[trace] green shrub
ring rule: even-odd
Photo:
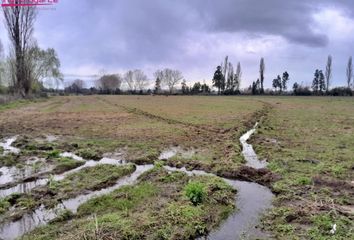
[[[185,194],[194,205],[197,205],[202,203],[206,196],[206,194],[205,187],[203,183],[199,182],[191,181],[193,182],[189,182],[185,188]]]
[[[65,157],[63,158],[58,158],[57,161],[55,168],[53,170],[54,173],[59,174],[67,171],[78,167],[85,164],[85,162],[84,161],[80,161],[74,160],[70,158]]]
[[[50,158],[59,158],[60,156],[60,151],[58,150],[54,150],[50,152],[49,152],[47,156]]]
[[[11,206],[7,199],[0,199],[0,214],[1,214],[7,211],[10,207]]]
[[[92,160],[100,160],[102,157],[102,153],[97,149],[93,149],[88,148],[84,149],[81,149],[77,151],[76,150],[76,154],[85,159]]]
[[[310,178],[302,176],[303,177],[299,177],[296,181],[297,184],[300,185],[310,185],[312,181],[311,180]]]

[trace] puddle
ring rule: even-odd
[[[45,164],[44,159],[36,158],[38,157],[34,157],[27,160],[25,165],[21,168],[13,167],[1,167],[0,170],[1,173],[0,178],[0,187],[8,184],[15,183],[32,176],[51,170],[52,166]],[[14,193],[25,193],[34,187],[37,186],[39,181],[35,181],[33,182],[29,182],[17,184],[17,185],[10,188],[4,189],[0,189],[0,198],[8,196]]]
[[[19,170],[15,167],[1,167],[0,170],[1,173],[0,178],[0,185],[2,185],[13,182],[15,179],[14,177],[15,173]]]
[[[238,209],[222,223],[220,227],[212,232],[207,236],[199,239],[215,240],[232,239],[259,238],[267,237],[262,231],[256,228],[263,212],[271,207],[273,195],[269,189],[256,183],[247,182],[227,179],[223,179],[226,181],[238,191],[235,199],[235,203]],[[64,201],[54,209],[46,209],[42,206],[30,214],[26,214],[20,219],[14,222],[4,224],[0,228],[0,239],[6,239],[10,240],[15,239],[41,225],[44,225],[56,217],[59,210],[68,209],[75,213],[81,204],[94,197],[109,193],[122,186],[134,184],[139,176],[153,167],[153,165],[142,165],[137,167],[136,171],[129,176],[124,177],[118,181],[114,186],[89,193],[85,195],[81,195],[75,198]],[[264,168],[267,163],[259,161],[257,156],[252,146],[246,142],[255,131],[258,123],[254,127],[239,139],[243,147],[243,155],[247,161],[247,165],[256,168]],[[72,170],[60,175],[56,175],[54,179],[59,180],[63,179],[66,175],[86,167],[94,166],[98,164],[111,164],[115,165],[126,164],[122,159],[103,158],[99,161],[86,161],[85,165]],[[183,150],[179,147],[173,147],[161,153],[159,159],[167,159],[179,154],[183,154]],[[190,175],[214,175],[212,174],[197,170],[189,171],[184,168],[179,169],[165,166],[165,169],[169,171],[182,171]]]
[[[239,239],[246,234],[254,236],[257,231],[254,226],[258,224],[261,213],[271,206],[272,194],[270,190],[258,184],[233,180],[223,179],[239,191],[235,199],[238,210],[223,223],[219,229],[214,231],[209,235],[202,239],[211,239],[216,240],[227,239]],[[47,223],[56,217],[59,210],[67,209],[75,213],[81,204],[94,197],[109,193],[122,186],[134,184],[139,176],[153,167],[153,165],[142,165],[137,167],[136,171],[129,176],[124,177],[117,182],[114,186],[90,193],[85,195],[81,195],[75,198],[64,201],[54,209],[46,209],[42,206],[31,214],[24,215],[20,220],[3,225],[0,229],[0,238],[9,240],[14,239],[32,230],[36,227]],[[190,175],[214,175],[201,171],[195,170],[189,171],[184,168],[179,169],[165,166],[165,169],[169,171],[182,171]],[[259,231],[258,236],[262,233]],[[237,235],[241,236],[238,238]]]
[[[218,229],[213,231],[206,237],[204,239],[210,240],[239,239],[255,239],[267,237],[265,233],[255,227],[260,223],[259,221],[262,214],[271,207],[273,195],[269,189],[256,183],[238,181],[226,180],[229,184],[238,190],[236,200],[235,199],[238,210],[229,217],[227,219]]]
[[[37,138],[35,138],[36,141],[40,143],[44,143],[46,142],[51,143],[57,141],[59,138],[53,135],[44,135],[44,136]]]
[[[45,141],[50,143],[55,141],[58,140],[58,137],[57,137],[53,135],[47,135],[45,139]]]
[[[97,191],[95,191],[85,195],[81,195],[75,198],[64,201],[59,205],[55,208],[51,209],[47,209],[42,206],[35,210],[33,213],[24,215],[22,218],[16,221],[2,225],[0,228],[0,239],[5,239],[10,240],[15,239],[30,231],[39,226],[47,224],[49,221],[54,219],[61,210],[66,209],[70,210],[76,214],[78,208],[81,204],[94,197],[109,193],[123,186],[134,184],[138,177],[143,173],[153,168],[153,165],[145,165],[143,166],[137,166],[136,171],[129,176],[124,177],[117,181],[117,182],[114,186]]]
[[[48,179],[40,179],[31,182],[21,183],[13,187],[6,189],[1,189],[0,192],[0,198],[3,198],[15,193],[27,193],[31,191],[34,188],[38,186],[42,186],[46,184],[48,181]]]
[[[138,165],[135,172],[130,175],[131,176],[126,176],[120,179],[114,186],[97,191],[85,195],[81,195],[75,198],[63,201],[62,205],[64,208],[76,213],[79,206],[83,203],[94,197],[110,193],[115,190],[123,186],[130,185],[131,185],[136,182],[137,178],[142,174],[147,171],[153,168],[153,165]]]
[[[16,148],[11,146],[13,142],[15,142],[17,138],[17,136],[14,136],[10,138],[6,138],[1,142],[0,143],[0,148],[1,146],[4,150],[4,151],[3,155],[10,154],[8,153],[13,153],[18,154],[20,151],[20,149]]]
[[[266,167],[268,163],[265,161],[260,161],[257,156],[254,150],[252,145],[247,143],[247,141],[256,130],[256,128],[258,125],[258,123],[256,123],[254,127],[250,130],[240,137],[240,141],[242,145],[242,153],[244,157],[247,162],[247,166],[257,169],[265,168]]]
[[[179,147],[172,147],[161,152],[161,153],[158,159],[161,160],[166,160],[171,158],[177,155],[178,154],[180,154],[182,158],[190,158],[195,154],[195,150],[185,150],[178,146]]]
[[[73,153],[67,152],[63,152],[65,153],[60,153],[60,157],[66,157],[71,158],[78,161],[81,161],[85,160],[81,157]]]
[[[0,189],[0,198],[6,197],[14,193],[28,193],[34,188],[38,186],[43,186],[49,181],[48,178],[43,179],[39,179],[34,181],[23,183],[18,184],[13,187],[5,189]],[[127,163],[122,159],[103,158],[99,161],[92,160],[86,161],[85,164],[77,168],[68,171],[64,173],[51,176],[55,181],[59,181],[64,179],[69,174],[77,172],[86,167],[93,167],[99,164],[121,165]],[[14,167],[13,169],[9,169],[4,166],[4,174],[0,176],[0,185],[13,182],[18,179],[14,177],[17,173],[18,169]],[[18,177],[20,179],[30,176],[34,173],[30,171],[25,175],[21,175]],[[44,170],[51,170],[48,167]],[[0,171],[3,172],[2,167]],[[36,160],[31,160],[34,161]]]

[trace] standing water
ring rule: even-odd
[[[238,190],[235,200],[235,204],[239,210],[234,213],[223,222],[220,227],[203,238],[210,240],[215,240],[234,239],[232,240],[265,237],[265,234],[255,227],[259,224],[260,215],[267,209],[270,208],[273,195],[269,189],[256,183],[233,180],[227,179],[223,179]],[[75,198],[66,200],[53,209],[47,209],[42,206],[30,214],[27,214],[17,221],[8,223],[0,227],[0,239],[6,239],[10,240],[15,239],[32,230],[38,226],[46,224],[57,216],[60,210],[67,209],[75,213],[81,204],[94,197],[109,193],[122,186],[134,184],[139,176],[153,167],[152,165],[137,166],[136,171],[129,176],[124,177],[116,182],[114,186],[89,193],[90,194],[80,195]],[[257,156],[252,146],[246,142],[255,131],[257,123],[254,128],[249,131],[240,138],[243,149],[242,153],[247,162],[247,165],[256,168],[264,168],[267,163],[259,161]],[[200,170],[189,171],[184,168],[179,169],[165,166],[165,169],[169,171],[181,171],[191,175],[214,175]],[[123,160],[101,159],[102,163],[119,164],[124,164]],[[87,161],[84,166],[94,166],[100,162]],[[62,179],[70,172],[76,171],[82,167],[78,168],[56,177],[58,179]],[[171,154],[165,154],[164,158],[168,157],[167,155],[175,155],[176,150]]]
[[[17,136],[13,136],[15,137],[7,138],[2,142],[0,142],[0,148],[1,146],[4,150],[3,156],[4,155],[5,155],[9,153],[13,153],[18,154],[20,151],[20,149],[16,148],[11,146],[13,142],[15,142],[17,138]]]
[[[258,125],[258,121],[253,128],[240,137],[240,141],[242,145],[242,153],[244,157],[247,162],[246,165],[253,168],[258,169],[264,168],[267,166],[267,162],[265,161],[260,161],[257,156],[254,150],[252,145],[247,143],[247,142],[251,136],[255,132]]]
[[[56,207],[52,209],[47,209],[43,206],[40,207],[33,212],[29,214],[25,214],[22,218],[16,221],[4,224],[0,228],[0,239],[12,240],[17,238],[39,226],[44,225],[58,216],[62,210],[67,209],[75,213],[80,205],[90,199],[104,194],[107,194],[123,186],[130,185],[134,184],[139,176],[145,172],[153,168],[153,165],[146,165],[142,166],[137,166],[136,171],[129,176],[124,177],[118,180],[114,186],[97,191],[94,191],[88,194],[82,195],[72,199],[65,200],[60,204]]]

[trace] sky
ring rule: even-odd
[[[66,80],[77,78],[85,79],[88,85],[92,84],[92,75],[97,75],[103,70],[107,73],[123,73],[130,69],[143,69],[152,81],[154,71],[166,67],[181,70],[187,82],[205,81],[210,84],[217,65],[221,64],[226,55],[235,66],[240,61],[242,68],[242,88],[247,87],[258,78],[260,57],[264,57],[266,65],[265,80],[265,87],[271,87],[272,81],[279,74],[288,71],[290,75],[290,85],[295,82],[311,85],[315,69],[325,69],[328,54],[333,56],[333,72],[332,85],[344,86],[346,82],[345,70],[349,56],[354,55],[354,0],[348,0],[266,0],[122,0],[61,0],[51,9],[39,9],[34,36],[42,48],[55,47],[61,61],[62,69]],[[0,29],[0,39],[8,50],[7,31],[2,23]]]

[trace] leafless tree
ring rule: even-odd
[[[222,64],[223,68],[223,78],[224,76],[223,82],[221,88],[223,92],[225,90],[226,82],[228,78],[227,76],[228,72],[228,65],[229,67],[228,60],[228,56],[226,56],[224,62],[223,66]]]
[[[135,70],[134,72],[135,84],[137,89],[141,91],[143,90],[149,85],[148,78],[142,70]]]
[[[141,70],[135,69],[137,70],[129,70],[124,76],[124,80],[127,85],[129,91],[135,91],[139,90],[141,91],[145,89],[149,84],[148,79],[144,72]]]
[[[110,75],[104,75],[98,79],[97,86],[103,90],[106,91],[113,91],[117,89],[120,89],[122,81],[122,79],[120,75],[118,74],[112,74]]]
[[[4,56],[3,51],[4,53],[3,46],[1,40],[0,41],[0,87],[3,83],[3,81],[5,73],[5,64],[3,60],[4,58]]]
[[[133,91],[137,90],[135,89],[134,78],[134,72],[131,70],[129,70],[129,71],[125,73],[124,78],[124,82],[127,84],[128,90]]]
[[[242,75],[241,65],[240,62],[238,62],[235,75],[235,90],[237,90],[237,92],[240,88],[241,81]]]
[[[15,85],[14,84],[15,89],[24,96],[30,92],[31,86],[31,77],[28,75],[30,71],[28,69],[29,66],[26,62],[26,55],[32,43],[31,41],[34,28],[34,24],[37,14],[36,7],[32,6],[16,6],[14,7],[2,7],[3,10],[5,22],[9,35],[10,40],[13,46],[13,49],[15,53]],[[19,0],[15,0],[15,4],[19,2]]]
[[[263,95],[264,91],[264,80],[265,66],[265,62],[263,56],[260,61],[260,68],[259,73],[260,71],[260,76],[261,92]]]
[[[82,89],[83,89],[85,85],[84,81],[80,79],[75,79],[77,80],[74,80],[72,84],[71,85],[71,86],[75,86],[76,88],[81,90]]]
[[[329,55],[327,61],[325,74],[326,82],[326,90],[329,91],[330,81],[332,77],[332,57],[333,56]]]
[[[350,57],[348,61],[347,70],[346,69],[347,81],[347,85],[349,89],[351,87],[351,83],[353,76],[353,70],[352,57]]]
[[[4,49],[3,45],[1,41],[1,38],[0,40],[0,61],[2,61],[4,57]]]
[[[155,75],[155,77],[160,79],[162,83],[168,87],[170,94],[172,94],[174,89],[176,85],[180,83],[183,78],[183,77],[182,73],[178,70],[174,70],[166,68],[167,69],[161,70],[157,70],[154,75]]]

